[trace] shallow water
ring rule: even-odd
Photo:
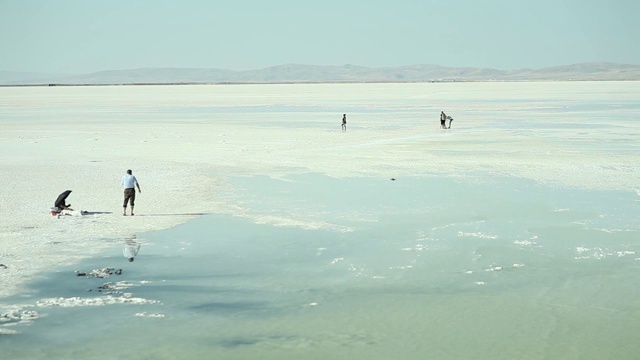
[[[640,309],[637,302],[640,258],[639,194],[628,192],[596,191],[545,187],[528,180],[500,177],[473,182],[444,178],[333,178],[318,174],[297,174],[278,179],[263,177],[237,177],[231,180],[241,190],[236,198],[250,211],[265,216],[309,219],[309,228],[265,225],[240,217],[209,215],[167,231],[137,235],[141,248],[134,262],[127,262],[119,248],[77,265],[63,268],[34,282],[27,296],[5,299],[5,303],[28,304],[22,310],[36,310],[40,318],[6,327],[18,334],[0,336],[3,357],[15,359],[98,358],[198,359],[213,356],[226,359],[393,359],[605,359],[635,359],[639,349]],[[155,303],[67,307],[34,305],[44,299],[61,297],[66,300],[48,303],[86,305],[87,299],[104,299],[106,291],[97,291],[106,282],[117,282],[127,288],[113,291],[110,302],[126,297]],[[122,274],[101,279],[75,276],[74,270],[88,271],[106,267],[122,269]]]

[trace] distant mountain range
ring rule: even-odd
[[[260,70],[238,71],[218,69],[170,68],[147,68],[124,70],[114,70],[75,75],[58,75],[0,71],[0,85],[80,85],[157,84],[191,83],[195,84],[218,83],[314,83],[337,82],[422,82],[485,81],[577,81],[594,80],[598,81],[613,80],[640,80],[640,65],[634,65],[610,63],[583,63],[571,65],[550,67],[538,69],[498,70],[489,68],[467,67],[448,67],[436,65],[417,65],[373,68],[353,65],[335,66],[325,66],[290,64],[268,67]]]

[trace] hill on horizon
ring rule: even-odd
[[[221,69],[173,68],[148,68],[121,70],[112,70],[73,75],[61,75],[0,71],[0,85],[91,85],[158,84],[183,83],[198,84],[245,83],[312,83],[335,82],[428,82],[481,81],[640,81],[640,65],[608,63],[582,63],[536,69],[500,70],[476,67],[448,67],[437,65],[413,65],[393,67],[380,67],[374,68],[354,65],[328,66],[293,64],[284,64],[257,70],[238,71]]]

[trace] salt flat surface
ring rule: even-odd
[[[485,183],[495,175],[530,179],[549,186],[601,190],[621,190],[640,196],[639,146],[640,142],[640,84],[636,82],[544,82],[536,83],[359,84],[179,86],[46,87],[0,88],[0,178],[4,184],[0,199],[4,205],[0,219],[0,268],[0,296],[16,295],[33,276],[62,264],[70,264],[121,243],[122,238],[143,232],[170,228],[206,213],[238,215],[269,224],[330,228],[337,226],[324,220],[313,223],[290,212],[263,215],[236,201],[242,189],[228,180],[232,176],[246,175],[282,178],[290,174],[318,173],[337,178],[354,177],[400,178],[404,176],[445,177]],[[120,176],[130,167],[139,180],[143,191],[137,196],[136,217],[122,217]],[[57,195],[68,189],[73,191],[68,200],[76,210],[86,210],[86,216],[77,213],[58,218],[47,215]],[[438,114],[442,109],[454,118],[451,130],[438,129]],[[340,132],[341,114],[348,113],[348,131]]]

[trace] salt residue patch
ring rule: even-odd
[[[97,288],[104,294],[118,294],[122,293],[122,291],[127,289],[133,286],[140,286],[137,284],[133,284],[127,281],[121,281],[117,282],[109,282],[105,283]],[[127,297],[127,294],[123,294],[123,297]]]
[[[165,314],[161,313],[151,313],[151,314],[144,312],[140,312],[142,313],[136,313],[135,316],[138,317],[158,318],[165,318],[166,316]]]
[[[7,311],[1,314],[0,315],[0,325],[5,325],[8,323],[12,324],[17,323],[24,322],[28,322],[39,318],[39,312],[32,310],[28,310],[27,306],[16,306],[14,305]]]
[[[519,245],[525,247],[533,247],[538,245],[536,241],[537,237],[532,237],[531,239],[523,240],[516,240],[513,242],[515,245]]]
[[[36,302],[36,307],[74,307],[97,306],[101,306],[119,304],[155,304],[159,301],[140,298],[122,296],[116,297],[109,295],[108,296],[92,298],[84,298],[78,297],[62,298],[64,297],[42,299]]]
[[[487,234],[480,232],[465,232],[459,231],[458,234],[459,237],[474,237],[486,239],[497,239],[498,237],[497,235]]]
[[[510,266],[504,267],[505,266],[501,266],[493,265],[486,269],[485,270],[485,271],[490,272],[497,272],[502,271],[506,269],[516,269],[525,267],[525,265],[520,263],[515,263]]]
[[[636,254],[636,251],[624,250],[618,251],[597,247],[590,248],[584,247],[576,247],[575,250],[578,255],[573,258],[577,260],[594,259],[604,259],[610,257],[616,257],[620,258]]]
[[[79,297],[74,297],[66,298],[62,297],[54,298],[47,298],[39,300],[34,304],[14,305],[9,306],[7,311],[0,315],[0,335],[7,334],[16,334],[19,332],[6,329],[6,326],[12,326],[21,323],[25,323],[34,321],[40,318],[40,314],[32,308],[40,308],[61,307],[68,308],[94,306],[103,306],[121,304],[134,304],[138,305],[145,304],[156,304],[160,303],[159,301],[135,297],[130,293],[126,293],[120,296],[105,295],[107,296],[85,298]],[[151,314],[147,317],[163,317],[165,315]]]

